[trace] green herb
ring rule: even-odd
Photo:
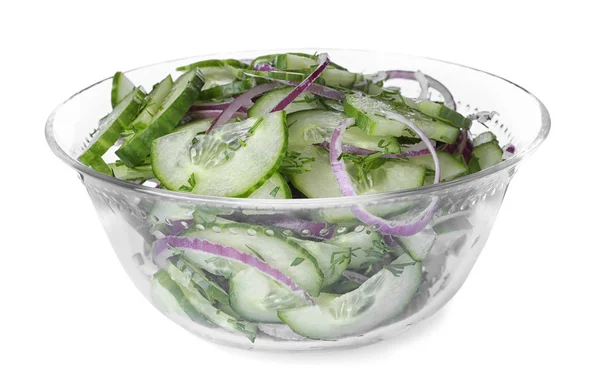
[[[386,160],[380,157],[386,152],[377,152],[367,156],[362,156],[351,154],[343,153],[339,156],[351,161],[357,167],[358,171],[356,175],[357,180],[360,181],[366,178],[371,170],[375,169],[381,166]]]
[[[305,259],[301,257],[298,257],[294,259],[290,265],[291,267],[297,266],[302,263]]]
[[[413,266],[417,263],[413,261],[414,262],[392,264],[387,267],[390,272],[396,277],[400,276],[404,271],[405,267]]]
[[[274,197],[275,198],[277,194],[280,189],[279,185],[278,187],[276,187],[270,192],[270,196]]]
[[[183,185],[179,187],[179,191],[190,192],[194,189],[196,185],[195,175],[193,172],[188,179],[188,182],[189,186],[187,186]]]
[[[260,253],[259,253],[254,249],[250,247],[250,246],[246,244],[245,246],[254,253],[255,256],[261,260],[261,261],[266,262],[265,260]]]
[[[392,251],[385,243],[382,239],[376,239],[372,241],[372,246],[364,251],[366,256],[375,260],[383,259],[388,253]]]
[[[169,244],[167,244],[167,247],[170,252],[175,256],[182,255],[184,254],[184,251],[176,248],[172,246]]]
[[[246,147],[247,144],[246,143],[241,137],[238,137],[237,139],[239,143],[242,147]]]
[[[312,157],[307,157],[298,152],[292,151],[287,151],[281,164],[280,169],[283,173],[288,174],[299,174],[311,171],[310,163],[316,160]]]

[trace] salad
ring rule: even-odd
[[[178,77],[166,76],[147,92],[121,72],[114,74],[111,93],[112,111],[102,118],[82,148],[79,161],[97,171],[130,182],[161,189],[208,196],[277,200],[365,195],[420,187],[460,178],[497,164],[516,152],[512,144],[501,145],[491,130],[478,130],[479,136],[472,135],[472,125],[486,126],[496,112],[481,112],[466,116],[458,113],[452,94],[441,82],[419,71],[390,70],[371,74],[355,73],[331,61],[327,54],[282,53],[245,60],[205,60],[177,68]],[[214,327],[255,340],[257,332],[290,340],[333,340],[366,333],[401,313],[413,300],[423,279],[422,261],[440,246],[436,244],[444,234],[470,227],[466,218],[433,219],[439,203],[434,197],[427,206],[406,206],[383,212],[360,206],[324,213],[321,219],[306,219],[290,215],[245,212],[224,214],[191,206],[164,202],[151,204],[146,219],[131,224],[145,239],[145,255],[139,257],[140,268],[151,279],[154,299],[164,312],[178,315],[205,326]],[[408,97],[399,87],[385,86],[392,78],[418,82],[420,95]],[[337,232],[352,224],[358,232]]]

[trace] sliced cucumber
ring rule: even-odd
[[[288,146],[289,150],[302,152],[311,145],[330,141],[334,130],[341,120],[348,117],[341,112],[321,110],[306,110],[288,115],[289,137],[289,142]],[[383,145],[387,146],[387,151],[390,153],[400,152],[400,147],[396,139],[391,136],[370,136],[356,127],[349,127],[343,135],[343,144],[367,149],[377,151],[383,151],[386,149]]]
[[[188,71],[196,68],[200,70],[204,76],[205,82],[203,90],[211,89],[213,87],[230,83],[237,79],[237,69],[248,68],[248,65],[244,64],[244,63],[234,59],[227,59],[225,60],[208,60],[197,62],[177,68],[178,71]]]
[[[213,99],[224,99],[229,97],[236,96],[256,86],[256,79],[244,79],[246,80],[234,81],[228,83],[214,86],[210,88],[205,88],[200,92],[196,101],[201,103]]]
[[[173,279],[181,285],[190,288],[195,288],[205,298],[212,304],[220,303],[225,305],[229,305],[229,295],[219,284],[207,275],[204,271],[180,257],[176,256],[167,259],[167,271]]]
[[[448,153],[441,151],[436,151],[440,165],[440,181],[449,181],[464,175],[468,173],[468,168],[463,159],[459,159]],[[412,164],[419,165],[433,171],[435,169],[433,159],[431,155],[423,155],[421,156],[411,157],[406,160]]]
[[[308,251],[316,260],[320,269],[323,274],[323,287],[329,286],[339,280],[339,279],[350,263],[351,257],[354,253],[351,248],[341,247],[337,245],[324,242],[316,242],[308,240],[299,239],[290,237],[289,239],[293,241]]]
[[[331,340],[367,332],[400,313],[407,306],[418,289],[421,281],[421,264],[412,260],[409,256],[404,255],[377,273],[354,291],[325,301],[317,300],[317,305],[278,311],[279,318],[297,333],[312,339],[318,339]]]
[[[307,300],[302,298],[261,273],[253,269],[248,269],[235,274],[230,281],[230,296],[231,306],[233,310],[245,319],[255,322],[268,323],[276,323],[280,322],[277,311],[281,309],[297,308],[308,304]]]
[[[501,162],[503,157],[504,152],[500,146],[498,145],[496,141],[489,141],[491,142],[486,142],[479,146],[475,146],[472,152],[472,156],[469,167],[469,172],[476,172],[488,168]]]
[[[360,232],[349,232],[335,237],[328,241],[329,243],[351,251],[351,259],[348,266],[349,269],[367,269],[370,264],[385,259],[388,254],[393,251],[385,243],[382,236],[370,228],[366,228]]]
[[[419,187],[423,185],[426,171],[424,167],[412,164],[404,160],[387,159],[377,168],[370,171],[368,177],[357,179],[357,169],[351,161],[346,162],[346,166],[359,194],[367,194],[387,192],[397,190]],[[329,153],[314,146],[309,156],[315,159],[309,165],[311,171],[290,175],[290,182],[305,195],[310,198],[331,197],[340,197],[341,193],[329,162]]]
[[[204,83],[204,79],[202,73],[198,70],[190,70],[177,79],[168,95],[164,100],[149,126],[129,138],[116,152],[117,156],[127,165],[131,167],[140,164],[150,153],[152,141],[167,134],[171,133],[189,109],[197,97]]]
[[[182,284],[177,284],[186,298],[192,306],[200,314],[208,321],[234,334],[241,334],[247,337],[250,341],[254,342],[256,335],[257,325],[249,322],[238,320],[215,307],[205,298],[200,293],[196,288],[183,286]]]
[[[454,143],[461,129],[433,119],[422,114],[417,111],[403,111],[400,106],[393,104],[393,102],[371,97],[358,93],[354,93],[345,95],[344,102],[344,112],[349,116],[355,118],[356,125],[371,135],[388,135],[399,137],[410,135],[414,135],[404,123],[386,118],[386,113],[399,113],[404,115],[411,120],[430,138],[447,143]]]
[[[318,65],[318,55],[314,55],[302,53],[284,53],[280,54],[273,54],[257,57],[252,63],[251,68],[261,64],[270,64],[279,69],[284,70],[297,70],[308,69]],[[344,70],[347,70],[335,63],[331,62],[328,67]]]
[[[103,157],[93,154],[89,154],[86,156],[86,160],[85,164],[89,166],[95,170],[110,176],[114,176],[114,173],[110,165],[107,164],[102,158]]]
[[[226,124],[214,130],[207,135],[196,136],[192,131],[182,131],[157,139],[152,146],[152,165],[156,176],[168,189],[177,190],[186,188],[191,192],[205,195],[218,196],[246,197],[257,189],[276,172],[284,156],[287,145],[287,131],[284,112],[274,112],[259,119],[251,118],[244,121]]]
[[[295,87],[283,87],[271,91],[260,97],[248,111],[248,117],[255,117],[262,116],[268,113],[292,91]],[[320,102],[309,93],[305,92],[300,94],[297,98],[284,109],[287,114],[299,111],[313,109],[317,109],[321,107]]]
[[[497,137],[491,132],[487,131],[480,134],[473,140],[473,146],[476,147],[484,144],[490,142],[496,142],[497,144]]]
[[[458,112],[447,107],[443,103],[426,100],[419,101],[408,98],[404,98],[404,102],[410,107],[417,110],[430,117],[444,122],[456,127],[468,129],[471,127],[472,121],[459,113]]]
[[[179,126],[174,130],[174,133],[178,132],[189,131],[195,133],[196,135],[204,133],[209,129],[214,119],[198,119]]]
[[[82,163],[90,166],[91,162],[98,156],[102,156],[108,149],[114,145],[121,135],[124,130],[126,130],[136,117],[143,103],[146,94],[139,88],[136,88],[116,105],[109,115],[103,118],[99,127],[92,135],[92,140],[83,153],[79,158]]]
[[[276,172],[262,185],[248,197],[250,198],[259,199],[291,199],[292,197],[291,191],[289,186],[286,180],[281,174]]]
[[[187,316],[196,321],[204,321],[203,317],[189,301],[184,294],[181,289],[175,281],[173,281],[169,274],[163,270],[159,270],[152,276],[152,299],[155,306],[165,313],[174,313],[180,316]]]
[[[132,123],[131,126],[134,130],[138,132],[144,129],[152,122],[153,118],[157,113],[161,105],[173,87],[173,82],[171,76],[169,75],[153,88],[151,92],[148,94],[146,103],[143,109]]]
[[[298,285],[311,295],[318,295],[323,282],[323,276],[314,258],[305,250],[291,241],[286,241],[276,236],[269,236],[264,228],[254,226],[250,227],[240,223],[231,222],[208,229],[191,232],[189,236],[232,247],[236,249],[256,256],[288,276]],[[202,268],[214,274],[230,277],[240,271],[248,268],[247,265],[222,258],[217,259],[213,256],[199,252],[187,252],[186,257]]]
[[[303,73],[299,72],[277,71],[261,71],[245,69],[241,69],[229,68],[234,72],[238,78],[243,79],[250,77],[257,78],[261,78],[271,80],[281,80],[293,82],[302,82],[307,76]]]
[[[154,178],[154,174],[150,165],[142,165],[138,167],[130,168],[123,164],[110,163],[108,166],[112,172],[113,176],[119,179],[128,181],[141,179],[144,180]]]
[[[430,224],[418,233],[411,236],[407,236],[397,237],[396,239],[403,249],[405,251],[416,261],[423,262],[431,250],[436,240],[437,235]]]
[[[120,72],[116,72],[113,78],[111,93],[111,104],[114,109],[119,102],[120,102],[129,94],[135,89],[135,85],[132,81],[128,79],[124,73]]]

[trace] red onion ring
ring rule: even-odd
[[[242,252],[236,249],[197,238],[170,236],[166,236],[165,238],[159,239],[153,243],[152,249],[155,262],[160,266],[164,265],[164,261],[171,252],[170,248],[175,249],[190,250],[203,252],[243,263],[259,271],[267,276],[289,288],[291,291],[300,295],[314,305],[317,305],[312,297],[289,277],[280,271],[272,267],[257,257],[253,255]]]
[[[280,86],[278,83],[264,83],[256,86],[235,98],[229,105],[216,119],[206,132],[207,135],[214,128],[222,125],[228,122],[241,107],[252,105],[252,99],[264,93]]]
[[[310,87],[318,77],[319,77],[329,64],[330,62],[329,56],[325,53],[319,55],[318,60],[319,60],[319,64],[315,70],[306,78],[301,82],[282,100],[270,111],[274,112],[282,110],[295,100],[299,95]]]
[[[456,110],[456,104],[452,95],[448,88],[439,81],[425,74],[423,74],[428,83],[430,87],[436,90],[443,96],[444,100],[444,105],[451,109]],[[390,70],[385,72],[387,76],[386,80],[393,79],[405,79],[418,81],[417,77],[415,76],[416,72],[414,71],[398,70]]]
[[[371,213],[362,206],[356,206],[351,209],[356,217],[364,223],[373,227],[383,234],[398,236],[408,236],[416,234],[429,224],[438,202],[437,198],[434,198],[426,209],[417,216],[402,223],[396,220],[390,221],[379,217]],[[350,118],[341,121],[334,131],[330,143],[330,161],[333,171],[335,177],[343,196],[356,196],[356,191],[346,170],[345,163],[341,156],[342,152],[342,135],[348,127],[354,124],[354,119]],[[439,160],[433,146],[428,138],[421,129],[401,114],[388,112],[386,118],[395,120],[403,123],[410,127],[423,141],[431,153],[434,161],[435,171],[434,184],[439,183]]]

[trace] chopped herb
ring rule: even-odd
[[[179,187],[179,191],[190,192],[194,189],[196,185],[195,175],[193,172],[188,179],[188,182],[189,186],[187,186],[183,185]]]
[[[280,170],[286,174],[300,174],[311,170],[309,163],[315,160],[313,157],[307,157],[298,152],[292,151],[287,151],[281,164]]]
[[[247,144],[246,143],[241,137],[238,137],[237,139],[239,143],[242,147],[246,147]]]
[[[404,263],[392,264],[387,267],[390,272],[396,277],[400,276],[404,271],[405,268],[416,264],[416,262],[412,261],[414,262]]]
[[[261,260],[261,261],[266,262],[265,260],[260,253],[259,253],[254,249],[250,247],[250,246],[246,244],[245,246],[254,253],[255,256]]]
[[[305,259],[301,257],[298,257],[294,259],[290,265],[290,266],[294,267],[292,266],[297,266],[302,263]]]
[[[280,189],[279,185],[278,187],[276,187],[270,192],[270,196],[275,197],[276,197],[276,196]]]

